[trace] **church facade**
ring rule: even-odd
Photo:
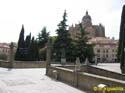
[[[87,33],[88,38],[91,38],[89,39],[96,37],[105,37],[105,29],[103,25],[101,24],[97,25],[93,25],[92,22],[91,16],[87,13],[89,12],[87,10],[85,16],[83,16],[82,20],[81,24],[82,23],[83,28],[84,28],[86,33]],[[73,40],[76,36],[76,34],[80,32],[79,24],[75,24],[75,26],[73,26],[73,25],[69,27],[69,32],[71,36],[72,39],[73,37]]]
[[[87,11],[84,17],[83,15],[82,21],[83,22],[81,22],[84,29],[87,34],[88,39],[89,37],[88,43],[93,44],[94,44],[94,47],[93,48],[95,56],[94,59],[96,63],[100,62],[104,63],[102,62],[117,62],[117,52],[118,44],[118,40],[113,39],[115,38],[110,39],[110,38],[105,36],[105,30],[104,26],[100,25],[102,24],[97,25],[93,25],[92,22],[91,16],[90,16]],[[69,27],[69,32],[70,34],[72,39],[77,39],[77,33],[80,33],[80,29],[79,24],[74,25],[76,26],[71,25],[73,26]]]

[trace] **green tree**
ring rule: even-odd
[[[76,51],[77,53],[76,48],[77,48],[75,43],[74,40],[71,39],[71,41],[68,47],[67,48],[67,61],[71,62],[75,62],[76,58]]]
[[[25,43],[25,60],[28,61],[29,61],[29,54],[30,56],[29,52],[31,43],[31,32],[30,34],[26,36]]]
[[[64,49],[66,56],[66,60],[68,57],[68,50],[71,43],[71,38],[70,37],[69,30],[67,30],[67,26],[69,25],[66,24],[67,20],[66,18],[67,16],[66,10],[65,9],[63,16],[63,20],[59,23],[58,28],[56,31],[57,33],[57,37],[54,44],[54,51],[56,55],[56,60],[59,61],[60,61],[61,57],[61,53],[62,49]]]
[[[38,61],[39,59],[38,48],[38,44],[36,40],[35,41],[33,36],[31,42],[29,49],[29,53],[28,51],[29,55],[29,56],[28,60],[31,61]]]
[[[30,45],[31,41],[31,32],[30,34],[26,36],[25,42],[25,46],[27,49]]]
[[[24,26],[22,24],[22,28],[20,33],[18,42],[18,46],[15,56],[15,60],[20,60],[21,61],[25,60],[25,56],[21,49],[24,49],[25,48],[24,35]]]
[[[45,47],[46,44],[48,40],[49,36],[49,32],[47,32],[46,27],[43,27],[43,28],[39,34],[38,33],[38,38],[37,39],[39,48],[41,48]]]
[[[88,41],[87,34],[82,26],[81,22],[79,25],[79,27],[80,33],[77,33],[76,40],[76,56],[80,58],[81,62],[84,62],[87,57],[89,61],[92,62],[93,62],[94,53],[93,49],[93,45],[92,44],[88,44]]]
[[[40,60],[46,60],[46,47],[45,49],[46,45],[46,44],[49,38],[49,32],[47,32],[46,27],[43,27],[43,29],[41,31],[38,35],[37,42],[38,42],[39,54]]]
[[[124,64],[125,58],[124,59],[125,54],[124,50],[125,46],[125,4],[123,7],[121,18],[120,30],[119,35],[119,40],[118,51],[118,55],[117,53],[118,57],[119,62],[120,60],[121,66],[120,64],[121,71],[123,69],[125,62]]]

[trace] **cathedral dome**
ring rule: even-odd
[[[82,20],[82,24],[86,27],[87,26],[91,26],[92,25],[91,21],[91,17],[88,13],[88,11],[86,11],[86,15],[84,16],[83,16]]]
[[[88,16],[88,11],[86,11],[86,15],[84,16],[83,16],[82,20],[89,19],[91,20],[91,16],[89,14]]]

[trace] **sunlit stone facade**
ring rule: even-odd
[[[110,39],[111,38],[99,37],[95,37],[97,38],[93,38],[89,40],[89,43],[94,44],[94,46],[95,60],[98,62],[117,62],[117,52],[118,44],[118,40]]]
[[[101,24],[97,25],[93,25],[92,22],[91,16],[87,13],[89,12],[87,10],[85,16],[83,16],[82,20],[81,24],[82,23],[83,28],[84,28],[86,33],[87,33],[88,38],[99,37],[105,37],[105,29],[103,25]],[[81,32],[79,30],[79,26],[80,25],[76,24],[69,27],[69,32],[71,36],[71,38],[75,38],[76,37],[76,33],[77,33]]]

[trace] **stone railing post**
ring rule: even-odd
[[[52,46],[49,38],[48,40],[47,47],[46,60],[46,75],[48,75],[48,69],[51,64],[51,52]]]
[[[10,66],[8,67],[13,68],[14,58],[14,46],[13,42],[11,42],[10,47],[9,59],[10,65]]]
[[[82,70],[81,69],[81,65],[80,60],[77,56],[75,63],[74,76],[74,84],[73,84],[76,88],[78,85],[78,71]]]

